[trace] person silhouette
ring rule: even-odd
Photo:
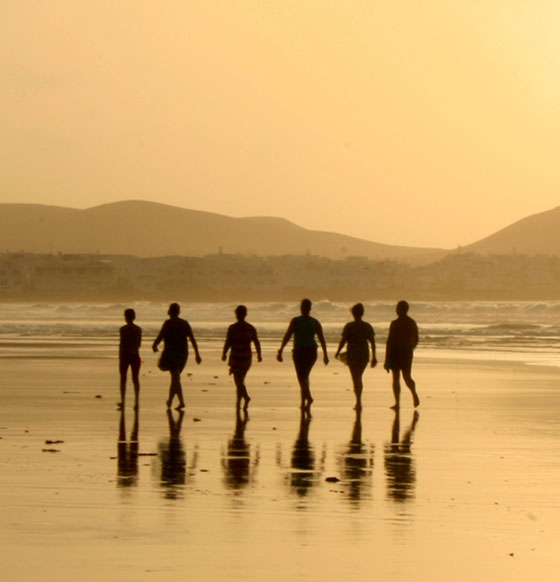
[[[161,478],[160,482],[166,498],[169,499],[176,499],[180,497],[186,483],[187,467],[187,461],[185,449],[180,436],[184,413],[181,408],[178,412],[177,420],[173,417],[173,413],[168,407],[167,412],[169,431],[169,438],[160,442],[158,446],[159,450],[159,457],[161,460]]]
[[[362,439],[362,434],[361,409],[355,409],[355,419],[351,436],[346,449],[341,456],[344,479],[348,484],[347,493],[351,501],[357,505],[361,499],[365,489],[371,486],[371,482],[374,464],[374,444],[365,444]]]
[[[179,317],[180,307],[178,303],[171,303],[168,310],[169,319],[164,322],[161,329],[152,346],[153,352],[158,352],[158,345],[163,339],[164,347],[158,366],[162,371],[169,371],[171,376],[169,395],[166,404],[170,409],[175,394],[179,400],[179,405],[175,408],[179,410],[185,407],[180,375],[187,362],[188,356],[188,339],[191,343],[195,354],[195,360],[199,365],[202,361],[199,353],[198,346],[190,325],[187,321]]]
[[[256,330],[254,326],[245,321],[247,314],[247,308],[243,305],[239,305],[235,310],[237,322],[229,326],[225,342],[223,347],[222,360],[226,362],[228,350],[230,352],[228,361],[230,372],[233,376],[236,387],[237,395],[237,408],[239,408],[242,398],[244,402],[243,410],[247,410],[249,403],[251,399],[248,394],[245,383],[245,378],[252,362],[251,342],[254,344],[257,355],[258,362],[262,362],[261,347]]]
[[[294,339],[292,355],[301,394],[301,409],[309,408],[313,401],[310,390],[309,376],[317,358],[317,344],[314,337],[317,336],[323,352],[323,361],[326,366],[329,362],[325,340],[321,323],[310,315],[312,303],[309,299],[302,299],[300,307],[301,315],[292,319],[282,340],[277,356],[279,362],[283,362],[283,350],[293,335]]]
[[[414,411],[412,420],[410,426],[405,432],[401,440],[400,435],[400,409],[395,409],[395,415],[392,426],[391,435],[391,442],[386,444],[384,448],[384,461],[387,480],[387,489],[389,497],[396,502],[406,502],[414,496],[414,490],[416,482],[416,470],[414,460],[411,449],[413,435],[419,419],[419,414],[417,410]]]
[[[376,354],[375,336],[373,327],[362,319],[364,314],[364,307],[362,303],[357,303],[350,309],[355,321],[346,324],[343,329],[341,339],[334,357],[339,358],[342,349],[347,344],[346,362],[350,370],[356,400],[355,409],[358,410],[363,406],[361,400],[363,388],[363,382],[362,377],[369,360],[369,346],[371,346],[372,357],[371,358],[371,368],[375,367],[377,363]]]
[[[134,411],[134,422],[129,442],[126,438],[125,417],[124,409],[121,410],[117,448],[118,453],[117,470],[117,485],[120,487],[128,487],[137,484],[138,476],[138,466],[139,444],[138,438],[139,430],[139,412],[137,406]]]
[[[307,494],[315,482],[315,455],[313,447],[309,444],[309,431],[311,419],[311,415],[308,410],[302,407],[300,415],[300,424],[298,434],[292,448],[290,482],[292,488],[301,498]]]
[[[142,338],[142,331],[140,327],[134,323],[136,316],[134,309],[128,307],[124,312],[124,316],[126,324],[120,328],[119,359],[120,385],[120,394],[121,400],[117,405],[120,410],[124,409],[128,367],[130,367],[135,394],[135,410],[139,405],[139,395],[140,389],[139,374],[141,363],[139,352]]]
[[[396,310],[398,317],[391,322],[387,339],[384,368],[392,373],[393,380],[392,384],[395,401],[393,409],[398,409],[400,405],[400,375],[402,374],[405,383],[411,392],[415,408],[421,403],[416,390],[416,385],[411,375],[413,352],[419,342],[419,336],[417,324],[412,318],[408,316],[409,305],[406,301],[402,300],[397,303]]]
[[[236,419],[233,437],[228,441],[226,454],[222,454],[222,465],[224,472],[224,479],[226,487],[235,491],[239,491],[250,483],[252,478],[251,473],[252,464],[249,444],[246,442],[244,434],[247,423],[249,419],[246,411],[241,412],[238,407],[236,410]],[[258,463],[258,451],[257,454],[257,459],[256,463]]]

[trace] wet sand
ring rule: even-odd
[[[169,378],[156,369],[154,354],[144,354],[141,407],[136,423],[130,398],[123,416],[116,409],[118,386],[116,359],[54,358],[3,359],[0,363],[0,425],[3,573],[5,580],[194,580],[552,580],[560,569],[560,456],[560,369],[474,361],[418,359],[414,370],[422,402],[416,415],[407,392],[398,418],[393,411],[389,376],[379,368],[366,371],[362,417],[356,417],[348,372],[341,363],[317,364],[312,374],[313,417],[301,419],[292,362],[276,363],[270,346],[261,365],[255,363],[247,379],[252,400],[248,419],[235,417],[234,387],[216,347],[199,367],[190,361],[183,377],[187,408],[183,417],[164,408]]]

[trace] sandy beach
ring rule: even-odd
[[[247,385],[253,398],[247,420],[234,414],[234,388],[216,343],[204,349],[202,366],[190,361],[184,374],[187,408],[183,417],[164,408],[169,377],[156,369],[156,355],[144,353],[140,412],[136,419],[130,400],[122,417],[116,408],[118,388],[116,358],[55,357],[2,359],[0,370],[2,419],[0,423],[3,571],[5,580],[168,580],[186,577],[195,580],[335,580],[339,579],[420,580],[553,580],[559,570],[560,508],[558,441],[560,434],[560,369],[503,363],[417,358],[415,373],[422,402],[416,414],[406,393],[398,418],[393,411],[389,378],[380,367],[366,372],[362,417],[356,417],[347,369],[335,360],[327,367],[317,364],[312,375],[313,407],[311,420],[300,419],[296,383],[291,362],[275,363],[272,344],[265,344],[264,363],[252,366]]]

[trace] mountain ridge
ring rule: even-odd
[[[126,254],[149,257],[169,255],[185,255],[202,256],[219,252],[262,255],[311,254],[333,258],[358,255],[372,258],[421,262],[436,260],[447,252],[441,249],[421,248],[382,244],[338,233],[305,229],[284,218],[265,216],[257,216],[237,218],[210,212],[188,209],[150,201],[126,200],[82,209],[39,204],[0,204],[0,251]]]
[[[463,251],[481,254],[502,254],[517,253],[531,255],[539,254],[550,255],[560,255],[560,205],[552,209],[527,216],[513,223],[478,241],[463,247]]]
[[[82,209],[42,204],[0,203],[0,252],[73,253],[126,254],[142,257],[151,257],[171,255],[202,256],[217,253],[259,255],[311,254],[333,259],[355,256],[362,256],[378,260],[396,260],[413,264],[425,264],[436,261],[455,251],[444,249],[389,245],[333,232],[307,229],[281,217],[265,216],[233,217],[217,213],[189,209],[147,200],[124,200]],[[517,254],[560,256],[560,205],[552,209],[525,217],[476,242],[460,247],[462,253],[489,254]]]

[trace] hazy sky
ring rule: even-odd
[[[560,1],[551,0],[0,0],[0,201],[41,203],[83,208],[122,199],[144,199],[235,216],[269,215],[285,217],[304,227],[339,232],[390,244],[449,247],[473,242],[521,218],[559,205],[560,99]]]

